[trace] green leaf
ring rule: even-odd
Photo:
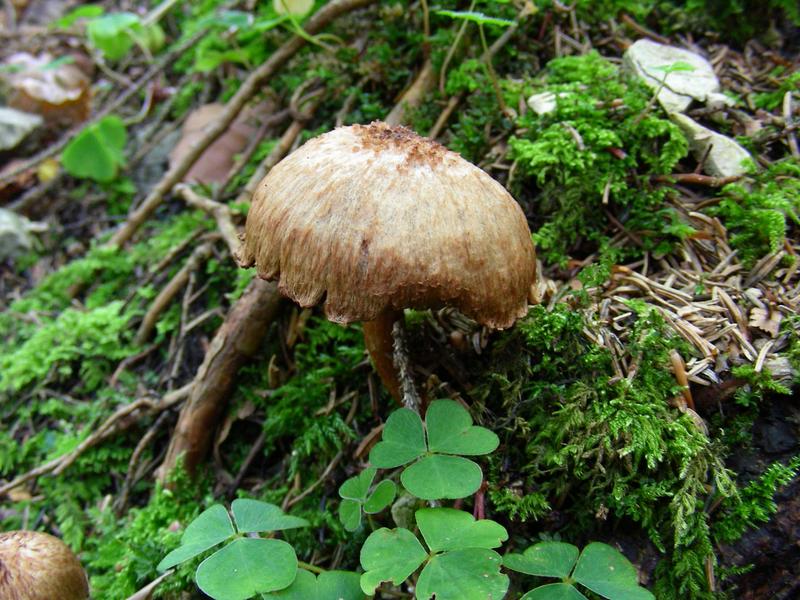
[[[667,74],[677,72],[691,72],[695,70],[694,66],[686,62],[682,61],[677,61],[673,63],[668,65],[654,67],[654,70],[664,71]]]
[[[284,600],[363,600],[365,597],[360,587],[360,577],[357,573],[346,571],[326,571],[316,577],[311,573],[302,569],[297,571],[297,576],[292,585],[285,589],[265,595],[264,598],[278,598]]]
[[[480,12],[472,11],[435,10],[437,15],[447,16],[459,20],[471,21],[480,25],[493,25],[506,27],[514,25],[514,21],[500,18],[491,17]]]
[[[238,531],[242,533],[276,531],[309,526],[308,520],[288,515],[277,506],[269,503],[250,499],[238,499],[233,501],[231,509],[235,519]]]
[[[138,16],[129,12],[121,12],[105,15],[94,19],[87,24],[87,35],[92,46],[101,51],[108,59],[115,61],[124,57],[129,51],[133,45],[132,33],[137,30],[141,31],[142,27],[141,22]]]
[[[157,570],[162,572],[201,553],[210,548],[226,540],[235,533],[228,511],[221,505],[213,505],[195,518],[187,527],[181,538],[181,544],[178,548],[167,554],[157,566]]]
[[[341,501],[339,508],[339,517],[346,531],[355,532],[359,527],[361,523],[361,505],[357,500],[345,499]]]
[[[339,496],[345,499],[357,500],[361,502],[365,502],[377,470],[375,467],[369,467],[363,471],[358,475],[348,479],[339,487]]]
[[[76,8],[52,23],[51,26],[58,28],[68,28],[81,18],[93,18],[101,16],[104,12],[104,8],[101,6],[93,4],[86,4]]]
[[[101,182],[109,182],[115,178],[119,167],[125,165],[124,150],[127,136],[123,122],[117,116],[108,116],[85,128],[66,146],[62,156],[62,163],[67,172],[75,177],[92,179]]]
[[[394,501],[396,494],[396,484],[390,480],[382,480],[375,488],[373,492],[363,505],[364,511],[368,514],[374,514],[381,511]]]
[[[382,440],[370,451],[370,463],[379,468],[394,468],[405,464],[423,455],[426,451],[425,438],[421,419],[417,414],[409,409],[403,408],[395,411],[388,418],[383,431]]]
[[[638,578],[636,570],[624,555],[609,545],[597,542],[593,542],[586,546],[580,556],[572,576],[574,580],[596,593],[611,600],[653,600],[654,596],[648,591],[638,585]]]
[[[196,583],[202,591],[216,600],[246,600],[255,595],[285,588],[293,582],[297,573],[297,558],[291,545],[281,540],[254,538],[238,538],[202,562],[196,571]]]
[[[508,537],[508,533],[502,525],[490,520],[476,520],[469,512],[448,508],[425,508],[416,511],[416,521],[422,535],[430,550],[434,552],[471,548],[491,549],[499,547]]]
[[[587,600],[583,594],[570,584],[564,583],[555,583],[553,584],[547,584],[530,591],[523,596],[520,600]]]
[[[474,425],[469,412],[457,402],[450,400],[438,400],[432,402],[426,413],[426,422],[428,445],[428,451],[447,454],[472,455],[482,455],[490,453],[499,446],[499,438],[495,433],[486,428]]]
[[[401,482],[410,493],[424,500],[447,499],[456,499],[468,496],[476,492],[480,487],[482,480],[482,471],[476,463],[463,457],[446,455],[434,455],[426,457],[405,469],[401,475]]]
[[[526,549],[523,554],[509,554],[504,557],[504,566],[515,571],[537,576],[563,578],[569,576],[578,558],[579,550],[576,546],[567,543],[552,541],[547,541],[535,544]]]
[[[435,596],[437,600],[473,600],[502,599],[508,590],[509,578],[500,572],[502,560],[499,554],[492,550],[477,548],[466,548],[435,556],[430,560],[421,573],[417,582],[416,597],[420,600],[427,600]]]
[[[362,547],[360,555],[361,566],[365,570],[360,579],[361,588],[365,594],[372,595],[379,584],[384,581],[390,581],[397,585],[403,582],[420,566],[428,555],[416,537],[409,530],[401,528],[390,530],[386,528],[381,528],[370,534]]]

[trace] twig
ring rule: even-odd
[[[722,187],[741,179],[742,175],[736,175],[724,177],[717,177],[705,175],[698,173],[679,173],[667,175],[657,175],[652,177],[652,181],[660,183],[664,183],[671,184],[675,183],[699,185],[710,187]]]
[[[393,346],[393,356],[394,366],[397,372],[401,387],[403,405],[418,414],[420,413],[420,407],[421,403],[419,395],[416,390],[412,374],[412,368],[405,341],[402,320],[402,318],[394,323],[392,328]]]
[[[340,450],[334,457],[317,480],[298,495],[293,498],[284,501],[284,510],[290,508],[301,501],[317,488],[321,483],[325,481],[344,456],[344,451]]]
[[[301,35],[295,35],[272,54],[270,58],[251,74],[225,106],[225,110],[216,121],[206,128],[202,137],[195,142],[183,159],[170,168],[137,209],[130,214],[121,228],[113,235],[107,245],[121,246],[131,239],[140,226],[144,223],[162,202],[173,186],[179,183],[209,145],[225,132],[250,98],[263,88],[264,84],[292,57],[308,43]],[[369,5],[376,0],[333,0],[322,8],[308,20],[305,30],[307,34],[314,35],[336,18],[347,12]]]
[[[232,214],[228,205],[213,200],[196,193],[188,184],[180,184],[176,186],[175,191],[185,200],[187,204],[200,209],[209,214],[215,219],[220,232],[230,251],[232,256],[236,255],[241,244],[238,231],[233,222]]]
[[[159,401],[148,398],[142,398],[119,409],[106,420],[99,428],[90,435],[73,450],[42,465],[0,486],[0,497],[15,488],[42,475],[48,474],[59,475],[72,465],[83,452],[133,425],[138,419],[129,419],[136,411],[145,410],[140,416],[157,414],[179,403],[189,396],[194,384],[190,383],[164,395]]]
[[[406,122],[407,111],[417,107],[421,104],[426,94],[434,87],[436,80],[436,73],[431,62],[429,58],[425,62],[422,68],[410,87],[406,91],[399,102],[393,108],[383,121],[391,125],[397,125]]]
[[[187,260],[183,267],[178,271],[156,297],[144,317],[135,337],[135,343],[140,346],[148,339],[154,328],[159,317],[178,293],[188,282],[190,274],[196,270],[211,254],[213,250],[213,243],[206,242],[195,249]]]

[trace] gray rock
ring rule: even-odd
[[[17,146],[24,138],[38,127],[42,125],[43,120],[40,116],[5,107],[0,107],[0,151],[10,150]]]
[[[33,239],[32,232],[45,230],[46,225],[32,222],[26,218],[4,208],[0,208],[0,262],[15,259],[33,247]]]
[[[694,98],[704,103],[709,96],[720,91],[719,82],[710,63],[704,58],[690,51],[642,39],[631,45],[623,55],[623,64],[627,69],[641,78],[648,87],[655,91],[661,87],[657,97],[663,108],[668,112],[684,112]],[[666,74],[664,68],[679,62],[693,66],[692,71],[679,71]]]
[[[704,170],[710,175],[718,177],[725,177],[743,175],[749,170],[743,165],[744,161],[752,158],[748,151],[735,141],[723,135],[713,131],[701,125],[686,115],[679,113],[671,113],[670,117],[682,130],[688,141],[693,154],[698,161],[705,159]]]

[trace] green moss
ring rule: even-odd
[[[678,589],[699,590],[704,584],[704,563],[713,559],[708,517],[703,511],[709,481],[714,483],[721,497],[735,493],[729,472],[722,465],[719,450],[689,417],[669,404],[680,391],[668,366],[670,349],[683,347],[681,342],[669,334],[657,313],[639,302],[630,304],[636,314],[628,325],[632,342],[626,349],[627,359],[637,362],[635,373],[616,374],[611,354],[584,336],[583,328],[596,329],[582,313],[559,304],[550,312],[537,306],[496,349],[490,381],[481,388],[482,399],[492,408],[494,398],[501,401],[496,413],[508,415],[495,423],[506,450],[492,469],[490,495],[496,509],[517,518],[542,518],[553,505],[565,516],[567,537],[588,536],[604,520],[636,522],[683,576],[683,582],[664,598],[679,597]],[[507,487],[506,478],[523,482],[516,501],[501,489]]]
[[[781,248],[788,234],[800,224],[800,162],[796,159],[785,159],[774,164],[748,181],[728,185],[722,191],[719,205],[708,210],[720,217],[730,234],[731,245],[738,250],[740,259],[749,267],[760,258]]]
[[[645,112],[651,94],[637,84],[627,81],[614,65],[593,52],[583,56],[556,59],[548,63],[545,78],[533,89],[538,93],[550,92],[556,96],[557,108],[541,117],[531,111],[516,123],[524,133],[510,138],[510,157],[514,159],[519,175],[515,189],[523,202],[529,204],[536,228],[534,236],[542,256],[548,261],[564,264],[572,252],[592,250],[618,232],[608,215],[612,216],[634,236],[644,249],[664,253],[691,230],[665,202],[670,188],[652,183],[652,176],[669,173],[688,151],[684,135],[669,120],[654,112]]]

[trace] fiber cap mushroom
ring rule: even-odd
[[[535,273],[535,256],[527,221],[519,205],[503,187],[483,171],[431,139],[422,138],[406,127],[377,123],[341,127],[313,139],[275,166],[257,187],[247,220],[245,238],[239,259],[242,267],[255,265],[260,278],[278,281],[279,290],[304,308],[323,301],[326,317],[335,322],[365,321],[367,345],[385,382],[369,335],[385,335],[400,310],[454,307],[479,323],[494,328],[507,328],[527,312],[527,295]]]
[[[4,600],[85,600],[89,598],[89,589],[86,575],[78,559],[68,546],[59,539],[46,533],[31,531],[8,531],[0,534],[0,597]]]

